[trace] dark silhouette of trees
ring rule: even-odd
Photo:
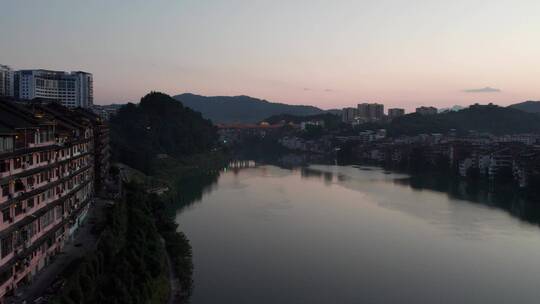
[[[153,162],[158,154],[165,154],[177,158],[207,151],[211,149],[217,140],[217,131],[210,121],[202,118],[201,114],[183,106],[180,102],[163,93],[153,92],[143,97],[138,105],[130,103],[120,108],[117,114],[110,119],[111,135],[111,145],[114,157],[119,161],[148,174],[152,174]]]

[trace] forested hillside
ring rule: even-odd
[[[130,103],[120,108],[117,114],[111,118],[110,124],[111,132],[111,144],[113,151],[113,155],[118,161],[151,175],[153,162],[159,154],[166,154],[172,157],[183,157],[210,150],[217,139],[217,133],[216,129],[209,120],[202,118],[201,114],[185,107],[179,102],[165,94],[154,92],[143,97],[138,105]]]
[[[414,135],[424,133],[445,133],[452,129],[462,133],[472,130],[480,132],[487,132],[495,134],[540,133],[540,118],[537,114],[527,113],[516,109],[501,107],[494,105],[473,105],[468,108],[455,112],[447,112],[434,115],[421,115],[416,113],[407,115],[394,119],[388,127],[389,135]]]

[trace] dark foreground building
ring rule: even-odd
[[[32,280],[33,276],[50,262],[51,257],[60,252],[84,219],[91,205],[93,196],[105,180],[109,167],[108,128],[99,117],[83,109],[69,109],[55,102],[37,101],[22,103],[0,99],[0,304],[5,296],[14,292],[20,285]]]

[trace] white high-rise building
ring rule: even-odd
[[[93,83],[92,74],[80,71],[70,72],[43,70],[23,70],[17,71],[15,75],[16,83],[15,94],[17,98],[30,100],[36,98],[40,98],[51,99],[60,101],[62,105],[73,108],[78,107],[87,108],[93,106]]]
[[[13,97],[14,95],[14,73],[9,66],[4,65],[0,65],[0,96],[6,96]]]

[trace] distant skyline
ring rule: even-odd
[[[2,2],[0,13],[0,64],[6,64],[15,69],[38,68],[61,70],[81,70],[93,73],[95,104],[137,101],[147,92],[154,90],[174,95],[186,92],[203,95],[247,95],[276,102],[313,105],[326,109],[350,106],[363,102],[379,102],[389,107],[403,107],[409,111],[420,105],[444,107],[491,102],[504,105],[530,100],[540,100],[540,17],[540,0],[507,1],[425,0],[395,1],[328,1],[306,0],[287,1],[193,0],[158,0],[77,1],[59,0],[37,1],[6,0]]]

